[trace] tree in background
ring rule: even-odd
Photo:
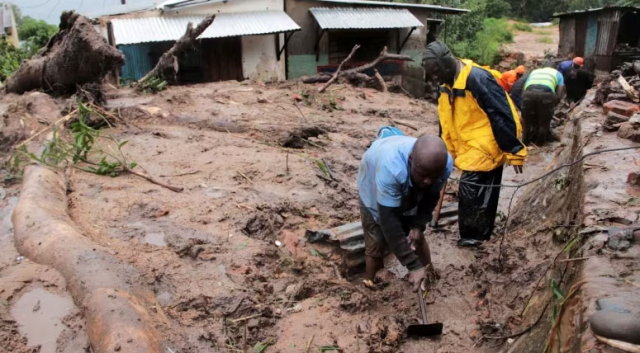
[[[28,16],[23,17],[20,9],[17,5],[12,4],[15,19],[18,30],[18,34],[21,44],[19,48],[15,48],[4,39],[0,39],[0,81],[4,81],[9,76],[18,69],[22,61],[31,57],[42,47],[48,42],[49,38],[58,31],[58,27],[47,23],[44,21],[34,19]]]
[[[48,41],[58,30],[58,26],[51,25],[42,20],[37,20],[25,15],[24,19],[22,17],[18,29],[19,38],[25,42],[25,49],[34,54],[38,50],[45,45]]]

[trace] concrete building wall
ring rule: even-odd
[[[285,61],[285,56],[284,52],[278,62],[275,43],[275,33],[270,35],[250,36],[246,36],[242,38],[242,48],[243,74],[245,78],[252,79],[259,79],[273,81],[286,80]],[[280,43],[284,43],[283,35],[279,33],[280,37]]]

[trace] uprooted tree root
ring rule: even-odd
[[[144,282],[137,270],[110,255],[108,250],[96,244],[78,232],[67,212],[66,183],[60,174],[41,166],[30,166],[26,169],[20,198],[12,218],[15,229],[15,241],[18,252],[35,262],[53,267],[63,275],[76,304],[85,310],[89,338],[94,352],[103,353],[117,351],[122,347],[128,352],[163,352],[160,345],[160,338],[155,327],[167,322],[152,292],[140,284]]]
[[[60,29],[34,57],[22,63],[21,67],[6,81],[6,92],[20,94],[32,90],[42,90],[56,94],[64,94],[73,93],[78,85],[95,82],[99,82],[111,71],[117,69],[124,64],[124,55],[117,49],[107,43],[93,27],[89,19],[72,11],[63,13],[61,17]]]

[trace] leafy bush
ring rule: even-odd
[[[46,45],[48,41],[58,30],[58,26],[51,25],[42,20],[37,20],[27,16],[20,20],[18,30],[18,34],[21,41],[24,41],[23,48],[32,55],[33,55],[42,47]]]
[[[512,28],[515,30],[527,32],[532,32],[533,30],[531,26],[527,23],[526,23],[517,22],[512,25]]]
[[[483,65],[494,65],[499,57],[499,51],[502,44],[512,42],[513,40],[513,35],[509,30],[508,22],[504,19],[487,18],[483,22],[482,28],[473,36],[471,40],[463,40],[451,43],[451,50],[458,56],[464,58],[469,58]]]
[[[541,37],[536,39],[536,42],[539,43],[549,44],[553,43],[553,42],[552,38],[548,37],[544,36],[546,37]]]
[[[5,81],[7,78],[9,76],[18,69],[22,61],[28,59],[31,55],[27,50],[15,47],[6,40],[6,38],[0,38],[0,81]]]

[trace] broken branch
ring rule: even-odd
[[[389,119],[392,124],[396,125],[400,125],[413,129],[413,130],[418,131],[418,129],[415,125],[405,122],[397,120],[391,119]]]
[[[341,69],[343,64],[350,59],[352,55],[359,46],[356,45],[349,56],[342,62],[333,76],[325,74],[321,74],[313,76],[307,76],[302,78],[302,82],[307,83],[327,82],[318,92],[323,92],[333,83],[338,79],[344,77],[350,80],[359,80],[365,82],[365,83],[374,82],[382,92],[386,90],[386,84],[382,85],[377,77],[370,77],[362,72],[374,69],[379,64],[388,60],[413,61],[413,60],[410,56],[401,54],[389,54],[385,46],[379,56],[370,63],[351,69],[342,71]]]
[[[161,72],[166,68],[171,67],[176,71],[177,65],[177,57],[183,52],[192,46],[197,37],[203,33],[213,21],[216,15],[211,15],[202,20],[194,29],[192,23],[188,24],[185,34],[166,52],[162,55],[154,68],[135,84],[139,86],[152,77],[161,76]]]
[[[360,47],[360,45],[356,44],[352,49],[349,55],[341,62],[336,71],[329,81],[322,87],[319,90],[320,93],[324,92],[338,77],[339,76],[342,69],[343,65],[351,59],[355,53]]]

